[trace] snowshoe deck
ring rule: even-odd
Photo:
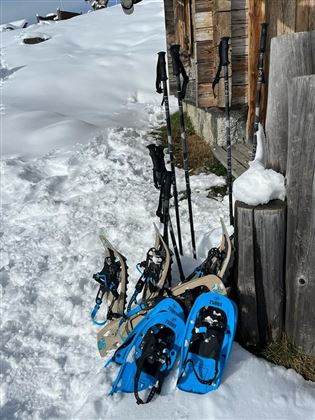
[[[111,393],[120,392],[134,393],[137,403],[142,404],[148,403],[156,393],[160,393],[163,381],[172,368],[180,351],[183,332],[185,328],[183,310],[177,302],[170,298],[166,298],[155,307],[151,312],[147,314],[133,331],[122,346],[116,350],[112,360],[122,366],[112,387]],[[139,393],[150,388],[146,401],[141,398]]]
[[[123,343],[131,332],[154,306],[157,303],[153,300],[148,302],[147,306],[140,305],[128,314],[126,319],[115,319],[107,323],[97,334],[97,339],[98,347],[101,357],[107,357],[110,351],[114,350]],[[176,298],[184,297],[180,299],[186,307],[187,305],[187,301],[191,300],[191,305],[198,295],[202,293],[212,291],[226,295],[226,290],[221,280],[217,277],[213,275],[209,275],[204,277],[194,279],[189,282],[183,283],[173,288],[169,291],[165,291],[164,296],[168,294]],[[189,312],[190,307],[186,308]]]
[[[235,304],[225,296],[215,293],[207,293],[198,297],[191,310],[186,323],[185,335],[181,352],[180,360],[179,375],[177,385],[181,390],[200,394],[204,394],[218,388],[220,384],[223,372],[229,357],[237,325],[237,308]]]

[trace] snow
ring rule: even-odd
[[[17,154],[27,156],[41,155],[55,147],[69,147],[98,135],[108,128],[121,127],[121,120],[129,127],[147,127],[151,120],[152,110],[148,105],[160,107],[161,97],[155,93],[155,73],[157,52],[165,48],[163,13],[163,8],[161,4],[148,1],[137,12],[130,16],[123,15],[120,5],[52,24],[45,23],[34,25],[21,31],[7,32],[2,34],[1,70],[2,78],[2,136],[11,140],[2,143],[2,153],[6,155]],[[23,45],[22,38],[41,36],[50,39],[39,44],[31,45]],[[145,17],[150,13],[154,14],[150,20]]]
[[[0,25],[0,32],[7,30],[11,30],[20,29],[27,25],[27,21],[24,19],[22,20],[20,20],[12,22],[6,24]]]
[[[1,60],[4,66],[1,71],[4,102],[5,133],[2,137],[5,152],[1,164],[1,335],[1,418],[46,419],[133,419],[140,418],[173,419],[195,418],[220,419],[314,419],[315,386],[293,371],[278,367],[257,358],[235,344],[219,391],[202,396],[184,393],[176,389],[176,370],[165,382],[161,395],[147,406],[138,407],[132,395],[107,396],[117,370],[114,364],[104,371],[96,344],[97,327],[91,324],[89,315],[98,288],[91,275],[102,267],[102,246],[97,234],[104,228],[109,239],[128,259],[131,286],[136,283],[135,264],[142,260],[154,241],[154,226],[158,194],[153,185],[151,162],[146,146],[151,142],[149,130],[163,120],[160,96],[154,93],[154,74],[157,51],[164,48],[163,2],[147,0],[138,5],[133,15],[127,16],[122,13],[120,6],[84,16],[53,25],[31,27],[31,31],[46,32],[52,39],[36,46],[21,46],[22,31],[17,36],[5,33]],[[197,242],[198,262],[191,257],[187,203],[185,199],[180,202],[184,249],[183,266],[186,274],[206,256],[207,251],[219,241],[220,215],[228,221],[228,200],[218,201],[207,198],[208,189],[215,185],[223,185],[224,180],[214,175],[191,176],[193,210]],[[183,194],[185,185],[183,171],[178,169],[179,193]],[[49,80],[51,91],[43,90]],[[80,87],[80,94],[75,94],[75,89]]]
[[[260,124],[257,136],[257,149],[254,161],[249,163],[249,169],[236,179],[233,184],[233,196],[234,200],[238,200],[247,204],[255,206],[262,204],[267,204],[269,201],[277,199],[284,201],[286,196],[285,183],[285,179],[283,175],[271,169],[265,169],[264,163],[264,150],[265,138],[263,128]]]

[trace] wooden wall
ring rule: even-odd
[[[201,108],[206,108],[214,106],[224,107],[223,88],[223,80],[216,89],[217,97],[215,98],[212,91],[212,81],[215,75],[218,56],[218,44],[222,36],[231,36],[231,104],[236,107],[248,105],[247,136],[251,140],[254,117],[258,53],[260,33],[260,24],[265,21],[269,21],[269,27],[266,60],[266,80],[268,80],[270,38],[291,32],[295,32],[315,30],[315,0],[164,0],[167,37],[168,47],[175,42],[180,44],[186,68],[190,77],[190,85],[187,96],[187,102]],[[267,83],[262,91],[261,106],[262,122],[265,118],[267,93]],[[171,76],[171,93],[175,93],[173,82]],[[172,69],[169,61],[170,76]]]
[[[216,89],[216,98],[212,90],[212,82],[215,76],[218,62],[218,47],[221,37],[226,36],[231,37],[232,52],[231,57],[231,68],[233,68],[233,76],[231,80],[232,105],[240,105],[246,103],[247,83],[247,30],[247,5],[246,0],[164,0],[165,4],[166,29],[168,46],[175,42],[181,45],[182,56],[190,78],[190,88],[187,95],[187,102],[201,108],[206,108],[214,106],[224,106],[223,80]],[[173,71],[169,62],[169,72]],[[175,93],[175,89],[171,87],[171,93]]]
[[[315,0],[247,0],[248,4],[248,40],[250,53],[248,59],[248,107],[247,132],[248,138],[252,138],[252,131],[254,122],[255,106],[255,100],[257,73],[258,52],[260,32],[259,28],[261,23],[265,21],[269,22],[265,69],[266,83],[261,100],[261,119],[264,123],[266,113],[268,82],[269,54],[270,50],[270,43],[272,38],[278,36],[294,32],[302,32],[315,30]]]

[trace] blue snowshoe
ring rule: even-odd
[[[180,351],[185,327],[183,310],[179,303],[171,298],[166,298],[159,303],[155,308],[151,310],[143,320],[137,325],[124,342],[116,351],[112,359],[116,363],[121,365],[118,375],[112,387],[111,394],[118,392],[134,393],[137,404],[145,404],[151,401],[156,393],[160,393],[163,382],[165,378],[171,370]],[[139,392],[150,389],[145,402],[139,395]]]
[[[179,374],[177,384],[178,388],[184,391],[202,394],[212,391],[218,388],[221,382],[221,378],[230,353],[237,325],[237,308],[234,302],[233,302],[223,295],[212,292],[208,292],[201,295],[197,298],[188,316],[181,352]]]

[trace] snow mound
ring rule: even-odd
[[[233,182],[233,193],[234,199],[254,206],[262,204],[266,204],[272,200],[279,199],[284,201],[286,196],[285,183],[285,179],[283,175],[271,169],[265,169],[263,162],[264,156],[263,147],[265,140],[263,129],[260,124],[257,136],[257,153],[254,161],[250,162],[250,168]]]

